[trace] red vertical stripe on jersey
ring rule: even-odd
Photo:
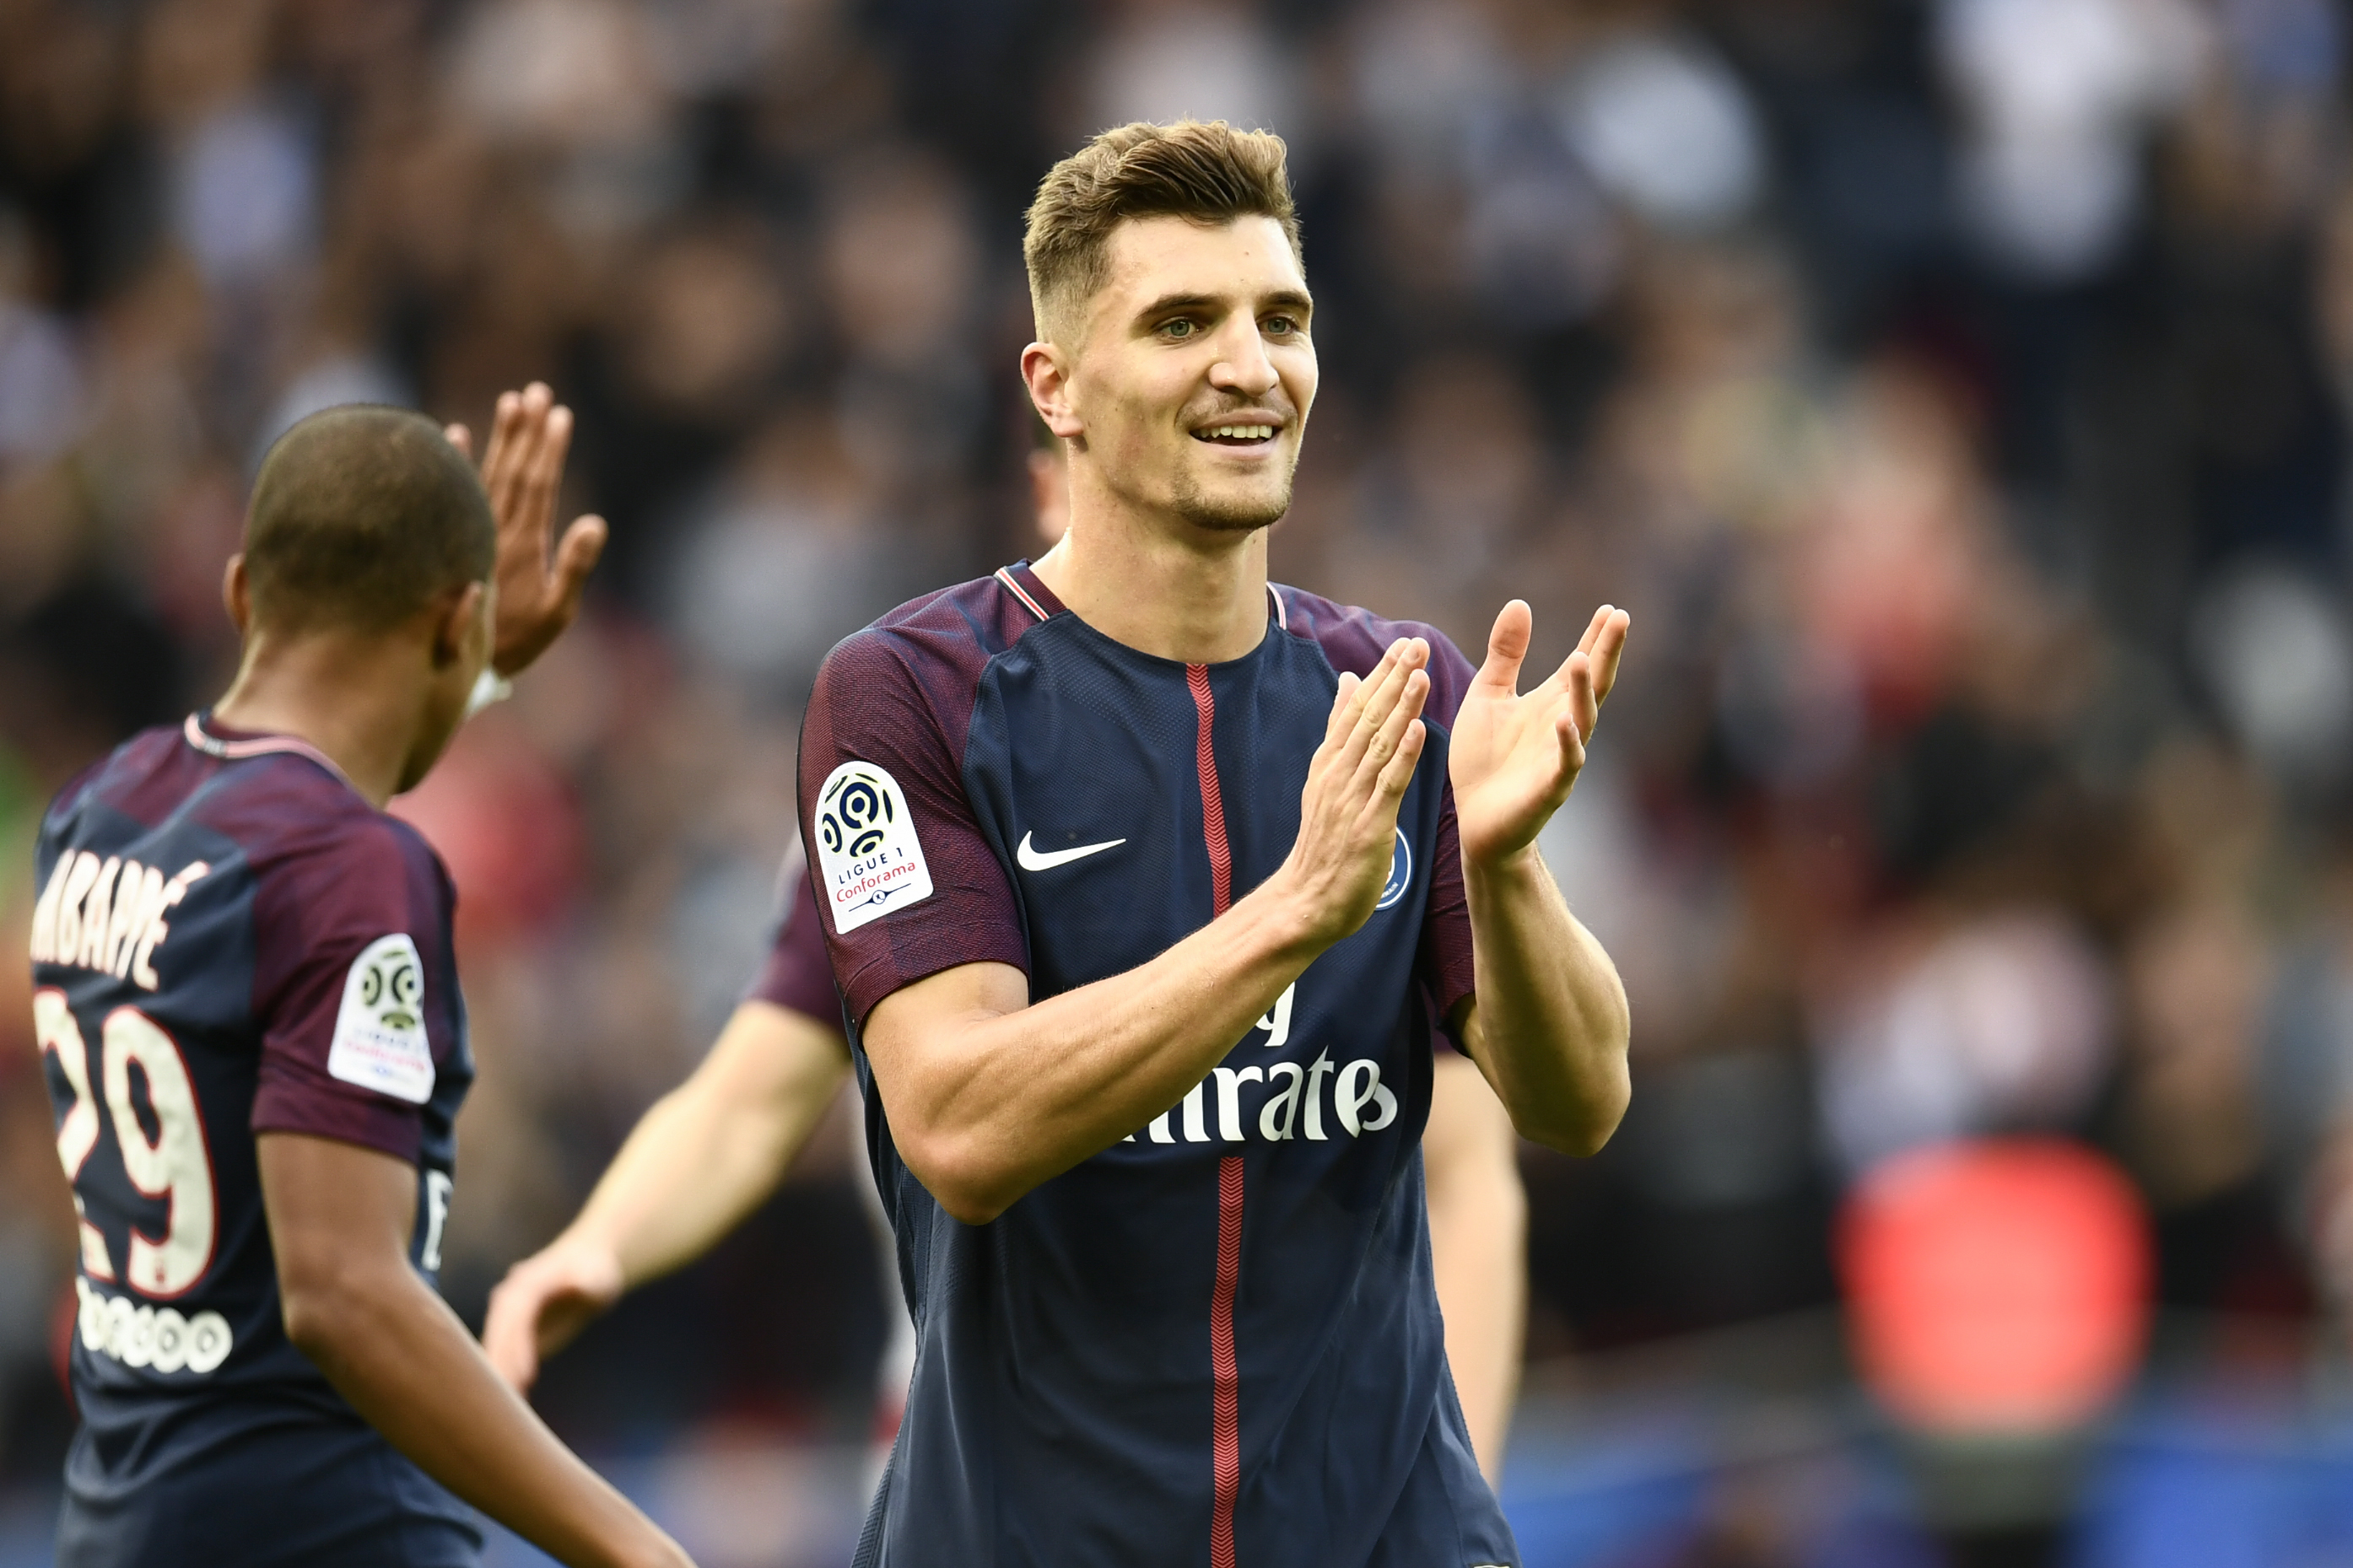
[[[1219,1173],[1219,1226],[1218,1268],[1211,1309],[1211,1342],[1214,1378],[1213,1454],[1214,1492],[1211,1544],[1211,1568],[1234,1568],[1236,1561],[1232,1518],[1240,1480],[1239,1451],[1238,1366],[1234,1349],[1233,1306],[1239,1274],[1244,1191],[1244,1161],[1239,1154],[1221,1157]]]
[[[1187,664],[1187,681],[1198,712],[1197,762],[1204,815],[1204,828],[1213,880],[1213,912],[1219,916],[1227,911],[1230,898],[1231,860],[1213,748],[1214,700],[1206,665]]]
[[[1211,1568],[1236,1568],[1232,1516],[1240,1482],[1238,1370],[1234,1343],[1233,1304],[1239,1279],[1245,1164],[1239,1154],[1221,1157],[1219,1169],[1219,1251],[1210,1316],[1213,1375],[1213,1506],[1211,1544]],[[1213,746],[1214,700],[1206,665],[1187,665],[1187,682],[1198,716],[1197,762],[1203,805],[1205,839],[1212,871],[1214,914],[1223,915],[1230,901],[1231,862]]]

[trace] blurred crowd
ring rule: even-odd
[[[2042,1131],[2087,1142],[2131,1173],[2153,1219],[2160,1302],[2195,1322],[2321,1324],[2353,1271],[2353,740],[2344,437],[2353,401],[2353,185],[2343,87],[2346,14],[2328,0],[0,0],[0,941],[28,917],[27,846],[47,795],[115,740],[216,696],[236,655],[217,589],[257,456],[294,418],[337,401],[394,401],[480,426],[498,390],[543,376],[580,415],[566,499],[614,525],[588,619],[403,803],[454,868],[480,1083],[467,1109],[448,1279],[462,1309],[567,1216],[640,1109],[691,1068],[754,970],[790,835],[797,708],[829,644],[909,595],[1040,551],[1027,498],[1020,213],[1046,164],[1106,123],[1188,114],[1278,129],[1293,147],[1324,376],[1293,511],[1272,540],[1277,578],[1437,625],[1474,655],[1506,596],[1534,603],[1540,659],[1565,654],[1598,601],[1631,607],[1635,634],[1595,760],[1545,847],[1625,975],[1635,1015],[1635,1108],[1609,1149],[1584,1163],[1530,1152],[1533,1356],[1551,1358],[1829,1305],[1839,1196],[1890,1154],[1952,1135]],[[610,1442],[686,1421],[854,1436],[892,1308],[855,1197],[853,1141],[839,1119],[777,1202],[712,1263],[632,1302],[550,1374],[559,1426]],[[19,1478],[54,1466],[66,1417],[49,1369],[73,1239],[19,965],[0,965],[0,1455]]]

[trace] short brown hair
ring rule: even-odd
[[[1301,255],[1299,225],[1285,163],[1286,144],[1272,132],[1237,131],[1225,122],[1186,120],[1165,125],[1137,121],[1103,132],[1049,171],[1028,214],[1024,251],[1038,331],[1044,335],[1053,316],[1094,293],[1105,282],[1108,238],[1121,221],[1171,216],[1210,226],[1247,216],[1267,216],[1280,224],[1296,259]]]
[[[409,410],[351,404],[317,413],[294,425],[268,450],[257,477],[243,540],[246,566],[256,619],[287,631],[336,624],[376,633],[398,625],[448,589],[489,578],[495,562],[496,529],[486,493],[472,467],[433,422]]]

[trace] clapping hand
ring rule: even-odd
[[[1450,767],[1462,852],[1469,863],[1495,866],[1533,844],[1540,829],[1567,799],[1582,767],[1602,706],[1616,680],[1630,624],[1628,613],[1606,605],[1596,611],[1577,649],[1549,678],[1525,694],[1517,690],[1518,676],[1532,638],[1532,611],[1524,600],[1506,604],[1494,623],[1486,657],[1460,708],[1451,737]]]

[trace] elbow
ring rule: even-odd
[[[988,1159],[970,1137],[934,1132],[901,1138],[898,1151],[910,1170],[950,1216],[965,1226],[984,1226],[999,1216],[1021,1194],[1000,1162]]]
[[[329,1279],[280,1279],[280,1295],[283,1326],[289,1341],[309,1359],[322,1364],[337,1359],[337,1348],[349,1340],[353,1306],[350,1290]]]
[[[386,1286],[347,1268],[288,1268],[280,1265],[280,1282],[282,1323],[290,1342],[323,1369],[351,1361],[353,1348],[369,1340],[374,1332],[369,1323],[385,1304]]]
[[[934,1195],[949,1215],[962,1225],[978,1226],[990,1223],[1001,1214],[1006,1205],[995,1202],[984,1193],[954,1189],[944,1192],[934,1189]]]
[[[1615,1060],[1604,1079],[1589,1093],[1556,1108],[1544,1108],[1551,1113],[1514,1114],[1514,1125],[1522,1137],[1551,1150],[1577,1158],[1590,1157],[1604,1148],[1623,1120],[1631,1098],[1630,1079],[1622,1055]]]

